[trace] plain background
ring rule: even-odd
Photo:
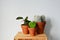
[[[21,23],[24,23],[20,20],[21,21],[17,21],[16,18],[17,16],[21,16],[25,17],[28,16],[29,18],[29,20],[33,20],[34,15],[45,15],[46,17],[47,25],[46,23],[45,32],[47,34],[48,38],[48,40],[60,40],[60,0],[0,0],[0,40],[13,40],[15,35],[17,35],[15,34],[23,30],[21,30],[21,25],[20,27]]]

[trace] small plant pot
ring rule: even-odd
[[[36,29],[34,28],[28,28],[29,30],[29,32],[31,36],[35,36],[36,32]]]
[[[44,30],[46,22],[37,22],[37,33],[39,34],[43,34],[44,32]]]
[[[23,34],[28,34],[29,32],[28,28],[29,26],[25,24],[22,24],[21,26]]]

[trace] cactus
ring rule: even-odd
[[[43,14],[40,18],[42,23],[43,22],[45,21],[45,16]]]
[[[35,28],[36,26],[36,22],[29,22],[29,27],[31,28]]]
[[[30,21],[29,22],[28,17],[27,15],[25,19],[22,17],[17,17],[16,20],[23,19],[24,20],[24,24],[28,24]]]
[[[40,16],[39,15],[35,15],[34,17],[34,21],[37,22],[41,22]]]
[[[45,16],[44,15],[38,16],[40,15],[35,16],[37,15],[34,16],[34,21],[37,22],[41,22],[45,21]]]

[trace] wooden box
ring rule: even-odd
[[[46,34],[39,34],[35,36],[30,36],[30,34],[23,34],[22,32],[18,32],[18,33],[14,38],[14,40],[47,40],[47,38]]]

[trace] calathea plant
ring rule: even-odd
[[[28,28],[29,26],[28,25],[30,21],[28,20],[28,16],[26,16],[25,19],[22,17],[17,17],[16,20],[23,19],[24,23],[24,24],[21,25],[22,30],[24,34],[28,34],[29,33]]]
[[[24,23],[24,24],[28,24],[30,21],[29,22],[28,17],[27,15],[25,19],[22,17],[17,17],[16,20],[23,19]]]

